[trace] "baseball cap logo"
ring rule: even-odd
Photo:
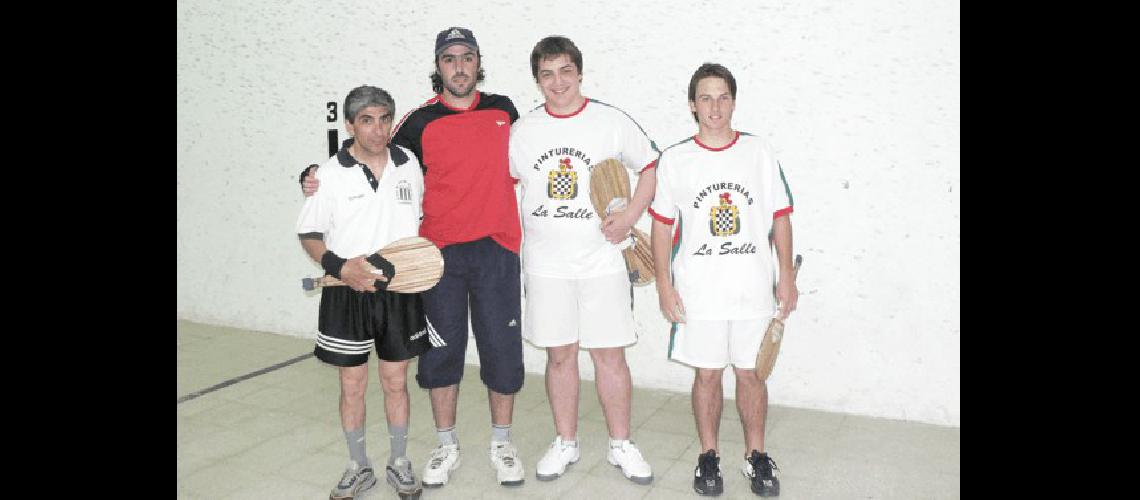
[[[478,45],[473,34],[469,29],[453,26],[440,31],[436,36],[436,42],[435,49],[437,56],[448,46],[457,43],[466,45],[473,49],[478,50]]]

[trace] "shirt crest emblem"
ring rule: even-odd
[[[732,204],[731,196],[729,192],[724,192],[719,195],[720,200],[718,205],[711,208],[709,227],[712,235],[722,237],[734,235],[740,233],[740,223],[739,208]]]
[[[552,199],[563,200],[575,199],[578,193],[577,172],[574,171],[569,157],[564,157],[559,163],[559,170],[551,170],[548,174],[548,197]]]

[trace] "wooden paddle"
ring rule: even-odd
[[[778,355],[784,330],[784,318],[777,316],[772,319],[764,335],[761,347],[757,355],[756,362],[756,372],[760,380],[766,380],[774,368],[774,364]],[[794,265],[792,279],[794,282],[803,259],[801,255],[796,255]]]
[[[430,240],[417,236],[397,240],[387,245],[378,252],[380,256],[391,262],[395,269],[395,275],[389,277],[388,291],[400,293],[418,293],[432,288],[443,276],[444,262],[440,251]],[[303,278],[302,283],[303,289],[307,291],[320,287],[337,286],[345,286],[343,282],[329,275],[318,278]],[[370,271],[376,270],[371,265],[365,262]]]
[[[590,189],[590,196],[597,215],[603,220],[609,214],[607,209],[611,201],[617,198],[630,200],[630,182],[627,170],[619,160],[607,159],[594,166],[591,172]],[[630,280],[636,287],[651,284],[655,279],[650,239],[643,231],[631,227],[634,245],[622,251],[623,258],[626,264]],[[616,209],[613,213],[621,211]]]

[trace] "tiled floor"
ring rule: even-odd
[[[241,377],[311,353],[312,340],[287,336],[178,321],[177,487],[179,499],[325,499],[347,463],[347,453],[337,411],[339,388],[335,369],[311,357],[247,378]],[[688,394],[634,388],[632,409],[633,437],[654,469],[654,482],[643,487],[627,480],[605,460],[606,430],[592,380],[581,385],[579,439],[583,447],[580,461],[554,482],[536,481],[533,467],[555,435],[541,375],[530,374],[516,400],[512,437],[528,470],[525,485],[514,488],[498,487],[485,452],[490,432],[486,394],[472,366],[460,392],[457,429],[463,452],[462,464],[444,488],[425,490],[422,499],[514,498],[617,499],[697,498],[690,485],[699,449]],[[767,421],[766,446],[778,465],[783,499],[927,499],[960,498],[960,428],[772,406]],[[744,440],[733,401],[726,401],[721,430],[725,492],[722,498],[755,498],[739,471]],[[427,393],[410,380],[412,415],[408,452],[419,473],[436,442]],[[381,392],[373,373],[368,392],[367,449],[374,462],[385,462],[389,451]],[[382,478],[363,499],[397,498]],[[213,386],[236,379],[242,380],[209,392]]]

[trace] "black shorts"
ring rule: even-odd
[[[422,298],[421,294],[405,294],[383,291],[372,293],[357,292],[346,286],[322,288],[319,318],[319,325],[314,353],[319,360],[340,367],[352,367],[367,363],[371,349],[375,348],[378,358],[387,361],[401,361],[410,359],[427,351],[430,346]]]
[[[445,263],[444,275],[436,286],[423,293],[425,309],[433,332],[447,344],[432,348],[419,359],[416,380],[422,388],[438,388],[458,384],[463,376],[470,310],[470,324],[475,340],[480,362],[480,377],[489,389],[502,394],[514,394],[522,388],[525,373],[522,353],[520,304],[521,296],[519,256],[501,246],[489,237],[476,241],[446,246],[441,250]]]

